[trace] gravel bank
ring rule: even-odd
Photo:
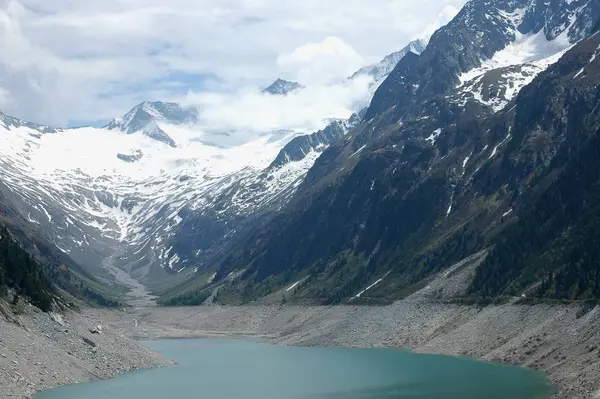
[[[96,312],[70,313],[60,316],[52,316],[28,307],[23,314],[16,316],[4,304],[0,303],[0,373],[0,398],[31,398],[36,392],[48,389],[56,386],[112,377],[120,373],[141,368],[159,367],[172,364],[169,361],[154,353],[134,340],[123,336],[111,326],[105,324]],[[98,330],[93,334],[89,330]]]
[[[418,300],[406,300],[387,307],[296,307],[264,306],[137,310],[124,314],[102,315],[134,338],[218,337],[247,336],[268,338],[274,343],[287,345],[365,347],[399,347],[412,349],[416,352],[471,356],[488,361],[500,362],[543,370],[560,389],[557,398],[582,399],[600,398],[600,312],[597,308],[577,319],[578,307],[540,305],[534,306],[502,305],[479,309],[472,307],[429,303]]]
[[[510,304],[482,308],[449,304],[448,300],[462,293],[474,269],[486,254],[482,253],[458,264],[435,279],[428,286],[404,300],[385,307],[345,306],[328,307],[264,305],[237,307],[208,306],[192,308],[130,308],[125,311],[89,309],[80,314],[68,314],[62,325],[47,315],[30,310],[20,318],[21,326],[7,320],[0,313],[0,391],[2,398],[29,398],[35,391],[63,384],[110,377],[118,373],[138,368],[168,365],[167,361],[131,339],[205,337],[261,337],[282,345],[366,347],[403,347],[419,352],[470,356],[489,361],[500,362],[543,370],[559,388],[558,399],[600,399],[600,308],[582,310],[581,306],[520,305]],[[99,324],[103,325],[101,334],[89,333]],[[95,348],[82,338],[93,341]]]
[[[557,398],[580,399],[600,398],[600,308],[596,307],[583,312],[581,306],[520,305],[510,304],[481,308],[443,303],[449,299],[462,294],[475,269],[486,253],[480,253],[462,262],[439,276],[425,288],[406,299],[385,307],[338,306],[332,307],[266,305],[262,306],[228,307],[207,306],[203,307],[170,309],[161,308],[129,310],[125,313],[99,311],[98,317],[106,320],[133,338],[146,338],[241,336],[266,337],[274,343],[288,345],[364,347],[399,347],[411,349],[417,352],[470,356],[489,361],[500,362],[543,370],[560,389]]]

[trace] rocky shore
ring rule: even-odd
[[[150,351],[134,340],[165,338],[220,337],[260,337],[276,344],[310,346],[379,347],[402,347],[418,352],[470,356],[487,361],[499,362],[543,370],[559,389],[556,399],[600,399],[600,308],[577,305],[520,305],[515,302],[497,306],[478,307],[453,304],[448,300],[460,293],[476,264],[467,267],[463,264],[439,276],[426,287],[408,298],[388,306],[337,306],[329,307],[307,306],[255,305],[236,307],[208,306],[189,308],[131,308],[121,311],[90,309],[60,317],[29,310],[11,322],[0,313],[0,391],[2,398],[29,398],[36,391],[60,385],[110,377],[132,369],[170,365],[169,361]]]
[[[26,305],[17,316],[9,306],[0,302],[0,398],[31,398],[36,392],[61,385],[79,383],[91,380],[110,378],[120,373],[137,369],[166,366],[172,363],[151,351],[136,341],[126,337],[120,332],[96,317],[96,313],[87,311],[62,314],[46,314]]]
[[[499,362],[542,370],[547,374],[559,390],[555,398],[582,399],[600,398],[600,311],[597,307],[579,318],[581,307],[538,305],[534,306],[514,305],[491,306],[481,309],[466,306],[428,303],[416,300],[406,300],[387,307],[331,307],[275,306],[219,307],[137,310],[124,314],[101,314],[130,336],[140,339],[210,337],[261,337],[278,344],[308,346],[381,347],[395,347],[408,348],[417,352],[469,356],[488,361]]]
[[[122,313],[100,311],[99,316],[129,336],[139,339],[192,337],[263,337],[274,343],[288,345],[364,347],[396,347],[407,348],[417,352],[470,356],[487,361],[500,362],[544,371],[559,389],[556,398],[567,399],[600,399],[600,308],[577,305],[517,305],[517,298],[505,305],[481,307],[452,304],[452,299],[462,294],[482,257],[474,256],[441,274],[426,287],[408,298],[389,306],[372,307],[362,306],[335,306],[331,307],[264,305],[237,307],[208,306],[193,308],[171,308],[135,309]]]

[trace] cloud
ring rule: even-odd
[[[30,120],[56,125],[66,125],[69,120],[91,120],[108,119],[121,114],[142,100],[178,101],[185,97],[188,91],[239,91],[243,88],[265,86],[279,76],[295,78],[323,86],[324,82],[343,76],[360,62],[369,64],[402,47],[411,39],[425,30],[446,6],[461,7],[465,0],[373,0],[367,4],[362,0],[309,0],[301,1],[255,0],[0,0],[0,87],[4,91],[2,111]]]
[[[434,20],[423,30],[419,36],[421,38],[427,38],[431,37],[436,30],[443,26],[447,24],[458,14],[460,10],[456,7],[452,5],[446,5]]]
[[[329,83],[341,80],[349,76],[363,65],[363,60],[355,50],[341,39],[336,37],[328,37],[321,42],[305,44],[296,48],[290,53],[284,53],[278,57],[277,62],[279,69],[289,76],[305,85]]]
[[[11,99],[10,98],[10,94],[7,90],[0,87],[0,108],[2,108],[6,107],[9,103]]]
[[[328,119],[349,118],[351,114],[366,106],[372,93],[371,79],[367,77],[359,79],[348,80],[332,85],[314,85],[290,93],[286,96],[268,95],[249,88],[229,93],[189,93],[183,104],[199,107],[200,115],[197,130],[203,133],[202,141],[215,145],[237,145],[249,141],[263,133],[278,130],[284,130],[296,132],[312,132],[324,127]]]

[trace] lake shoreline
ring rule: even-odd
[[[136,340],[204,338],[260,339],[272,344],[293,346],[387,348],[399,348],[421,353],[471,357],[485,362],[500,363],[543,371],[559,391],[553,398],[585,399],[600,398],[600,349],[592,347],[600,341],[600,311],[594,309],[582,317],[578,317],[580,306],[522,305],[509,304],[482,308],[451,304],[435,303],[416,299],[402,301],[384,307],[338,306],[333,307],[264,305],[248,306],[210,306],[194,308],[163,308],[128,310],[121,312],[100,311],[104,317],[131,338]]]
[[[36,393],[59,386],[112,378],[120,374],[134,370],[169,366],[174,364],[135,340],[125,336],[122,331],[104,323],[97,312],[88,309],[78,312],[67,312],[61,315],[43,313],[32,306],[26,306],[19,315],[14,314],[8,305],[0,301],[0,398],[32,398]]]
[[[406,350],[378,348],[328,348],[275,345],[268,342],[233,338],[165,339],[144,342],[153,350],[180,363],[180,367],[170,367],[159,370],[137,371],[100,383],[73,385],[43,392],[38,399],[78,399],[137,398],[160,399],[171,396],[184,398],[199,395],[223,399],[234,398],[258,398],[269,399],[326,397],[337,398],[380,398],[405,397],[401,392],[411,395],[419,393],[426,397],[462,399],[480,399],[493,392],[503,394],[495,396],[509,399],[538,399],[555,391],[541,372],[479,361],[464,357],[416,354]],[[273,383],[264,384],[270,377]]]
[[[31,309],[11,322],[0,316],[0,392],[9,398],[31,398],[35,392],[67,384],[111,377],[130,370],[166,366],[174,364],[141,344],[140,340],[179,338],[239,338],[257,339],[280,345],[297,346],[387,348],[402,348],[418,353],[465,356],[489,362],[502,363],[543,371],[559,390],[556,399],[600,399],[600,307],[583,310],[581,305],[521,305],[513,303],[483,307],[461,305],[452,300],[463,293],[475,265],[453,273],[442,273],[426,287],[403,300],[387,306],[307,306],[266,303],[241,306],[206,306],[187,308],[136,307],[119,310],[85,308],[80,313],[70,312],[63,316],[62,325],[50,315]],[[99,325],[103,326],[101,334],[89,333]],[[90,339],[97,347],[88,345],[82,338]],[[47,356],[47,347],[54,356]]]
[[[353,306],[282,306],[278,305],[234,306],[209,306],[193,308],[131,308],[120,311],[104,309],[85,309],[80,313],[68,313],[59,323],[50,315],[32,311],[18,317],[18,324],[0,319],[0,392],[8,398],[31,398],[37,392],[58,386],[113,377],[126,371],[174,365],[174,363],[151,351],[139,341],[159,339],[207,338],[255,339],[276,345],[330,347],[399,348],[421,353],[469,357],[489,362],[503,363],[543,371],[559,390],[555,398],[583,399],[600,398],[600,349],[590,350],[594,342],[600,343],[600,311],[596,308],[581,317],[579,306],[521,305],[508,304],[483,308],[433,302],[416,298],[381,307]],[[85,336],[96,344],[96,351],[82,340]],[[89,332],[99,324],[103,327],[100,335]]]

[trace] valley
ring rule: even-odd
[[[599,8],[593,0],[541,5],[537,0],[507,2],[468,1],[455,18],[428,38],[415,40],[378,63],[361,68],[344,81],[335,83],[336,90],[362,89],[358,99],[315,123],[294,128],[295,119],[272,122],[266,113],[260,125],[250,131],[237,130],[235,117],[222,126],[208,110],[171,102],[145,101],[101,128],[51,128],[3,115],[0,155],[2,201],[12,225],[44,241],[118,295],[110,299],[125,303],[200,303],[205,299],[224,304],[242,304],[269,298],[294,285],[284,296],[287,302],[319,304],[348,303],[392,303],[426,282],[433,274],[481,250],[494,247],[529,229],[527,215],[549,205],[541,192],[567,190],[561,183],[579,177],[589,180],[578,188],[579,197],[592,199],[595,175],[580,176],[576,161],[591,158],[597,119],[593,109],[597,42],[595,20]],[[527,273],[516,270],[499,279],[496,271],[516,262],[493,250],[467,294],[476,297],[519,296],[548,279],[569,285],[544,284],[540,297],[583,300],[596,298],[598,273],[567,277],[560,266],[566,261],[545,246],[558,236],[548,236],[535,248],[516,251],[531,254],[517,262]],[[264,90],[246,94],[268,105],[283,101],[295,106],[319,93],[301,83],[278,79]],[[552,257],[551,267],[536,266],[535,258]],[[552,232],[568,229],[564,214]],[[591,208],[568,211],[574,220]]]
[[[600,399],[600,123],[600,0],[470,0],[432,33],[411,36],[380,61],[334,79],[324,76],[309,84],[310,71],[262,86],[229,91],[223,83],[208,82],[220,89],[178,97],[181,101],[142,101],[125,114],[96,126],[57,128],[0,113],[0,391],[10,397],[31,397],[38,391],[61,385],[112,377],[122,372],[173,364],[139,344],[140,340],[183,338],[239,338],[264,340],[275,345],[329,347],[402,348],[418,352],[470,357],[543,371],[558,388],[555,398]],[[272,60],[283,72],[295,58],[311,59],[319,73],[327,67],[312,52],[324,58],[337,51],[357,60],[360,56],[334,38],[326,38],[321,47],[311,43]]]
[[[20,396],[25,391],[28,398],[38,389],[107,377],[133,368],[169,365],[166,360],[151,355],[133,340],[192,338],[246,339],[259,340],[278,345],[307,347],[402,348],[421,353],[467,356],[491,362],[499,362],[543,371],[559,389],[554,398],[577,399],[591,398],[600,393],[597,343],[600,338],[598,308],[583,308],[578,305],[505,303],[481,307],[442,301],[463,290],[479,262],[468,261],[466,268],[459,264],[452,273],[439,275],[426,287],[403,300],[387,306],[317,306],[285,305],[208,306],[180,308],[130,308],[122,310],[86,309],[81,313],[67,312],[59,323],[45,313],[29,313],[19,316],[20,323],[29,329],[28,334],[21,334],[22,328],[0,318],[0,327],[5,332],[0,340],[0,370],[12,376],[16,370],[20,378],[0,378],[0,391]],[[90,334],[87,328],[96,328],[96,323],[102,326],[102,334]],[[92,347],[80,337],[91,339],[97,346]],[[51,348],[53,359],[49,359],[45,348]],[[29,388],[23,391],[25,382]]]

